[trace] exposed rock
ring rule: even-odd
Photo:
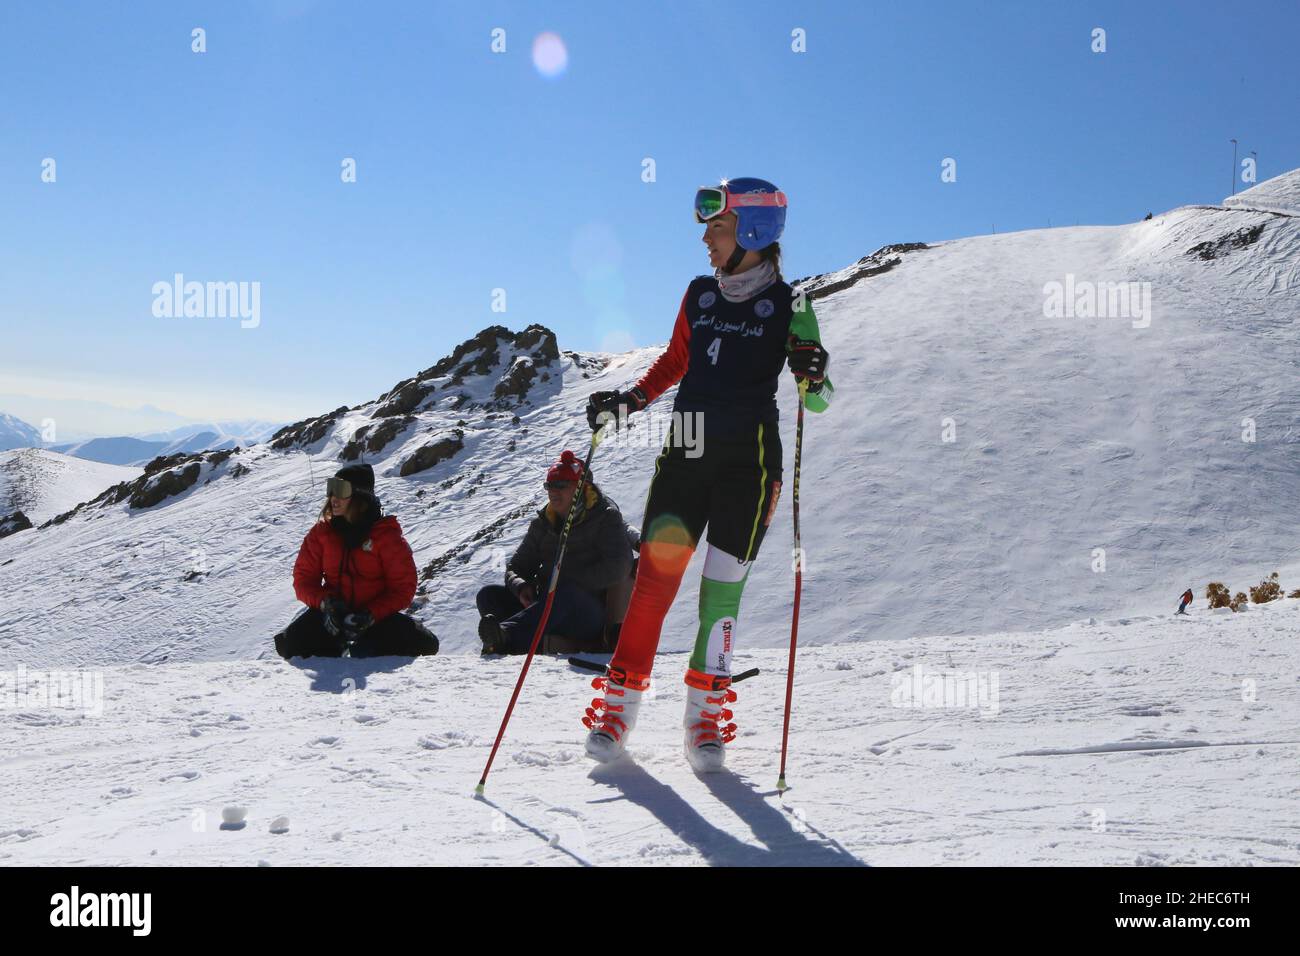
[[[410,414],[417,409],[427,396],[434,390],[433,386],[422,384],[415,380],[408,380],[395,388],[383,398],[384,404],[373,412],[372,418],[384,418]]]
[[[419,449],[402,464],[399,470],[400,476],[405,477],[433,467],[441,462],[451,458],[464,447],[463,441],[458,437],[441,440],[424,446]]]
[[[379,453],[415,420],[415,415],[407,415],[403,418],[387,420],[372,432],[369,425],[361,425],[352,435],[352,439],[337,456],[347,462],[354,462],[365,451],[373,455]],[[369,441],[362,441],[369,434]]]
[[[233,468],[228,473],[229,477],[234,478],[238,478],[250,472],[250,469],[241,462],[237,462]]]
[[[539,359],[539,364],[548,365],[559,359],[560,355],[556,338],[554,333],[546,327],[539,324],[532,324],[514,337],[514,346],[518,349],[527,351]]]
[[[368,423],[362,426],[354,431],[352,438],[344,447],[341,451],[339,456],[341,460],[348,461],[355,461],[361,454],[364,447],[362,440],[371,427]]]
[[[417,420],[410,414],[401,419],[391,419],[386,421],[374,430],[366,443],[366,450],[371,454],[377,454],[387,446],[389,442]]]
[[[349,410],[346,406],[342,406],[322,416],[303,420],[280,429],[271,437],[270,446],[275,449],[283,450],[297,446],[310,445],[323,437],[338,418]]]
[[[513,361],[509,370],[494,388],[493,397],[499,400],[513,399],[515,403],[521,403],[533,381],[537,376],[537,371],[533,359],[528,356],[517,356]]]
[[[851,287],[863,279],[882,274],[891,270],[902,262],[902,254],[930,248],[924,243],[897,243],[884,246],[872,253],[859,259],[847,276],[833,281],[827,280],[828,274],[821,274],[794,281],[790,284],[804,291],[814,300]]]
[[[521,355],[517,355],[494,388],[494,399],[497,406],[519,404],[537,375],[537,367],[550,365],[559,359],[560,353],[554,333],[543,325],[533,324],[517,334],[502,326],[492,326],[456,348],[453,354],[419,376],[420,381],[439,375],[451,375],[441,388],[448,390],[462,386],[468,377],[486,375],[501,362],[500,346],[503,339]],[[465,406],[469,399],[462,394],[451,406],[454,411]]]
[[[144,476],[148,477],[157,474],[191,458],[198,457],[194,455],[181,452],[166,456],[157,456],[144,466]]]
[[[183,468],[169,470],[151,478],[132,492],[129,503],[131,508],[138,509],[149,508],[168,498],[181,493],[194,485],[198,478],[201,470],[200,462],[192,461]]]
[[[1213,260],[1235,249],[1246,248],[1254,244],[1260,237],[1264,228],[1264,222],[1252,227],[1245,227],[1213,240],[1200,243],[1188,249],[1186,254],[1190,256],[1195,255],[1204,260]]]
[[[590,377],[590,373],[597,373],[604,370],[610,363],[611,357],[586,355],[573,351],[569,351],[564,353],[583,374],[583,377]]]
[[[371,419],[387,421],[376,429],[366,425],[356,430],[338,454],[344,462],[379,452],[414,420],[414,415],[427,405],[436,387],[452,392],[443,407],[452,411],[479,407],[466,392],[453,392],[472,377],[489,375],[501,367],[503,344],[517,353],[494,385],[491,402],[481,407],[505,410],[520,404],[538,377],[540,369],[557,361],[561,355],[554,332],[542,325],[534,323],[516,334],[501,324],[488,327],[463,342],[433,366],[401,382],[372,403]],[[268,442],[273,449],[283,450],[317,443],[349,409],[341,407],[321,416],[302,420],[277,431]],[[607,361],[582,359],[588,368],[603,368]],[[176,463],[159,459],[154,464],[159,471],[174,467]],[[542,379],[549,382],[550,373],[542,373]],[[412,466],[410,459],[403,467]]]
[[[7,516],[0,519],[0,538],[31,528],[32,524],[22,511],[18,510]]]
[[[453,373],[462,377],[467,374],[484,374],[495,364],[499,357],[499,339],[514,339],[514,334],[505,326],[492,326],[483,330],[474,337],[463,342],[455,348],[451,354],[417,376],[417,380],[422,381]],[[477,351],[481,352],[475,359],[467,361],[468,356]]]

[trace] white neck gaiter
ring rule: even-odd
[[[714,271],[722,294],[728,301],[739,302],[747,300],[758,294],[776,281],[775,270],[771,262],[763,260],[759,265],[744,272],[729,276],[718,269]]]

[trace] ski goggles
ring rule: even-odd
[[[705,222],[718,216],[741,207],[765,206],[770,207],[786,207],[787,199],[784,193],[780,191],[773,193],[730,193],[725,187],[702,187],[697,190],[694,205],[694,209],[697,222]]]
[[[549,480],[544,482],[544,487],[548,490],[562,490],[576,487],[577,482],[572,480]]]
[[[331,477],[326,480],[326,490],[328,496],[344,499],[352,498],[353,493],[353,486],[348,480],[335,477]]]

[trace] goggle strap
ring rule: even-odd
[[[770,206],[783,207],[787,205],[787,200],[784,192],[778,191],[774,193],[741,193],[735,194],[727,193],[727,208],[731,209],[743,206]]]

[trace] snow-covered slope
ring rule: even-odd
[[[817,644],[1053,626],[1115,610],[1168,609],[1182,589],[1225,576],[1238,588],[1297,558],[1293,511],[1300,489],[1295,371],[1300,361],[1300,219],[1279,213],[1300,184],[1300,170],[1250,189],[1222,207],[1183,207],[1134,225],[1039,230],[899,248],[811,282],[837,388],[835,407],[808,420],[803,484],[803,537],[807,553],[801,641]],[[296,612],[289,575],[295,551],[321,504],[322,480],[354,452],[377,468],[379,496],[402,522],[424,575],[418,613],[439,635],[447,653],[477,653],[473,593],[498,575],[541,496],[544,468],[565,447],[584,450],[587,432],[581,409],[591,390],[626,386],[646,370],[659,347],[616,355],[540,354],[537,333],[523,345],[503,329],[367,404],[297,424],[269,443],[236,453],[220,466],[205,461],[194,485],[147,508],[116,494],[56,525],[0,542],[0,650],[30,662],[248,659],[268,649],[270,635]],[[787,639],[792,593],[790,521],[784,501],[746,591],[738,647],[777,647]],[[647,412],[628,440],[603,444],[594,465],[597,481],[638,522],[659,438]],[[663,650],[685,650],[693,639],[699,555],[664,629]],[[1082,291],[1118,281],[1137,285],[1137,315],[1087,317]],[[786,381],[781,400],[787,480],[793,448],[794,388]],[[1070,308],[1049,317],[1054,282],[1068,292]],[[413,473],[411,466],[446,455],[452,457]],[[671,393],[650,410],[666,413]]]
[[[1283,600],[1247,612],[1085,622],[1041,633],[1001,633],[808,648],[799,655],[786,796],[776,796],[785,666],[780,650],[746,651],[744,663],[762,673],[737,687],[739,736],[729,749],[729,772],[697,778],[680,752],[684,653],[662,659],[656,696],[645,704],[627,761],[599,769],[582,755],[580,715],[591,675],[543,658],[533,666],[482,801],[472,796],[518,670],[518,661],[453,655],[414,660],[318,661],[301,668],[278,660],[113,666],[101,672],[103,712],[62,710],[22,704],[0,723],[0,863],[105,865],[688,864],[799,865],[1300,865],[1300,805],[1295,798],[1295,766],[1300,753],[1300,600]],[[918,668],[921,679],[972,674],[988,691],[974,706],[946,706],[922,693],[904,707]],[[232,804],[248,808],[243,830],[221,830],[221,811]],[[269,832],[282,815],[288,830]]]
[[[40,448],[24,448],[0,452],[0,517],[20,510],[35,524],[39,524],[92,498],[112,485],[137,478],[141,469],[88,461]]]
[[[40,444],[40,431],[28,423],[10,414],[0,413],[0,450],[8,450],[17,448],[36,447]]]
[[[1224,199],[1224,205],[1231,208],[1267,211],[1289,216],[1300,216],[1300,178],[1293,172],[1260,183],[1240,193]]]

